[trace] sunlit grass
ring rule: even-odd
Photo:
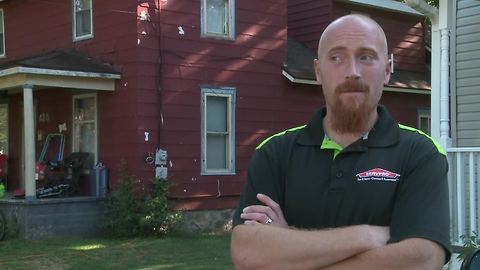
[[[68,239],[43,241],[9,240],[0,242],[0,269],[50,269],[131,269],[138,270],[163,269],[167,270],[174,269],[212,270],[219,269],[233,269],[230,258],[230,234],[222,235],[185,235],[171,236],[164,238],[149,238],[115,239],[104,238],[90,239]]]
[[[90,244],[92,245],[87,245],[75,246],[70,249],[76,250],[83,251],[98,249],[100,248],[104,248],[107,246],[100,244]]]

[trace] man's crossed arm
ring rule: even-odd
[[[241,217],[246,220],[245,225],[239,225],[234,228],[232,235],[232,259],[237,269],[330,269],[354,269],[358,270],[367,269],[431,269],[436,270],[441,269],[445,256],[443,248],[433,241],[420,238],[410,238],[394,244],[386,244],[390,236],[388,227],[360,225],[324,230],[299,230],[289,227],[278,204],[265,195],[258,194],[258,199],[265,204],[246,207],[243,212]],[[263,225],[268,218],[274,221],[269,225]]]

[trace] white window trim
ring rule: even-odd
[[[201,175],[235,175],[235,125],[235,88],[229,87],[202,87],[201,90]],[[207,110],[206,106],[207,104],[206,100],[208,96],[224,97],[228,98],[227,111],[227,120],[228,118],[227,127],[229,144],[226,148],[228,152],[227,157],[227,168],[219,170],[207,170],[207,153],[206,142],[207,137],[206,116]]]
[[[235,40],[235,0],[228,0],[228,33],[224,34],[210,33],[206,31],[207,29],[207,20],[206,22],[207,14],[207,7],[206,9],[207,0],[201,0],[201,37],[208,38],[212,38],[230,40]]]
[[[430,109],[426,108],[422,108],[418,109],[418,114],[417,118],[418,124],[417,128],[421,130],[421,120],[422,118],[426,118],[429,119],[429,136],[431,133],[431,116]]]
[[[91,30],[89,34],[78,36],[76,34],[76,20],[75,5],[75,1],[77,0],[72,0],[72,33],[73,41],[79,41],[87,39],[93,38],[94,35],[93,32],[94,27],[93,22],[93,0],[90,1],[90,20]]]
[[[6,51],[5,34],[5,15],[3,9],[0,9],[1,17],[2,21],[3,19],[2,25],[2,29],[1,29],[3,34],[2,39],[3,40],[0,40],[3,44],[3,53],[0,53],[0,58],[2,58],[6,56]]]
[[[98,129],[98,112],[97,95],[98,94],[95,93],[91,94],[84,94],[76,95],[72,96],[72,116],[71,139],[72,142],[71,147],[72,152],[76,151],[75,148],[75,124],[78,123],[74,120],[75,114],[75,100],[93,97],[94,98],[95,112],[94,117],[95,129],[96,135],[94,141],[94,164],[98,164],[98,138],[99,134]]]

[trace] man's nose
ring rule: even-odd
[[[354,60],[350,60],[346,68],[346,76],[345,74],[346,79],[350,79],[350,80],[354,79],[358,79],[360,78],[360,74],[358,66],[356,61]]]

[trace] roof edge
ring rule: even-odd
[[[422,90],[423,89],[405,88],[400,88],[388,86],[384,86],[384,91],[389,92],[408,93],[413,94],[417,94],[430,95],[432,91],[426,90],[428,89]],[[316,82],[318,81],[305,79],[296,78],[283,69],[282,71],[282,75],[284,75],[287,79],[293,83],[303,84],[314,85],[320,85]]]
[[[0,77],[2,77],[17,74],[24,74],[47,75],[62,76],[79,77],[93,78],[116,79],[120,79],[121,77],[119,73],[110,73],[94,72],[74,71],[53,69],[39,68],[26,67],[16,66],[18,67],[13,67],[2,70],[0,70]]]

